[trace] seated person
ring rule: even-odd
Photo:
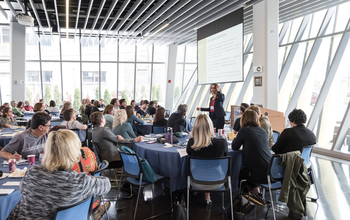
[[[117,110],[120,110],[120,106],[119,108],[120,103],[118,98],[113,98],[110,102],[111,105],[113,105],[114,111],[115,114]]]
[[[245,179],[249,181],[248,183],[253,189],[255,193],[260,194],[260,189],[253,183],[267,183],[267,179],[266,175],[268,170],[269,163],[272,155],[269,146],[268,137],[266,132],[263,128],[259,127],[259,118],[258,114],[254,111],[250,110],[245,110],[241,118],[241,128],[237,135],[237,137],[233,140],[232,145],[232,150],[239,150],[243,144],[242,157],[242,161],[243,167],[240,172],[239,177],[240,180]]]
[[[12,109],[8,107],[6,107],[2,110],[3,112],[3,113],[0,119],[0,127],[5,128],[5,127],[18,126],[16,119],[12,117],[13,113]]]
[[[101,112],[96,112],[90,115],[90,120],[93,127],[92,134],[92,139],[97,145],[99,149],[101,156],[100,160],[106,160],[110,163],[109,166],[113,168],[117,167],[121,167],[121,159],[118,150],[120,147],[118,144],[124,145],[132,147],[133,143],[142,141],[142,137],[140,136],[137,138],[124,139],[122,136],[113,134],[113,132],[107,127],[105,127],[106,120]]]
[[[125,111],[126,109],[127,117],[127,122],[131,124],[129,125],[138,124],[143,124],[145,123],[141,120],[136,116],[135,116],[134,112],[133,107],[129,105],[130,106],[126,106]]]
[[[91,114],[98,111],[99,112],[101,111],[99,109],[100,105],[99,100],[98,102],[97,100],[93,102],[93,105],[91,109],[90,114]]]
[[[149,106],[147,110],[148,110],[150,116],[151,114],[153,116],[155,114],[156,110],[157,109],[153,106],[155,105],[154,102],[155,101],[151,101],[149,104]]]
[[[15,101],[11,101],[11,105],[14,116],[15,115],[18,117],[23,117],[24,114],[17,108],[17,103]]]
[[[104,101],[103,99],[100,99],[99,104],[101,108],[105,108],[106,104],[105,106]]]
[[[58,112],[57,113],[59,112],[59,108],[56,106],[56,102],[53,100],[50,101],[50,106],[46,109],[51,113],[56,112],[54,113]]]
[[[153,126],[159,126],[163,127],[166,126],[167,122],[168,122],[165,118],[166,113],[164,108],[163,107],[159,107],[159,109],[158,107],[155,113],[154,119]]]
[[[76,129],[85,130],[87,129],[87,125],[84,125],[77,121],[76,122],[76,117],[74,111],[74,109],[70,108],[68,109],[66,109],[63,113],[63,120],[62,125],[65,125],[67,129]]]
[[[141,115],[141,117],[149,116],[149,113],[147,107],[148,109],[148,104],[149,104],[148,100],[142,100],[142,104],[140,108],[141,109],[138,109],[137,113]]]
[[[70,103],[72,102],[66,101],[65,101],[61,110],[60,115],[59,114],[60,119],[63,119],[63,112],[67,109],[73,108],[72,104]],[[79,112],[74,109],[73,110],[75,115],[77,115]]]
[[[43,112],[39,112],[34,114],[31,120],[30,127],[26,130],[14,136],[11,140],[0,152],[0,157],[7,160],[12,159],[20,160],[22,155],[25,159],[29,155],[35,154],[38,159],[40,154],[44,151],[44,146],[46,142],[48,132],[51,126],[50,122],[51,118],[49,115]]]
[[[205,114],[201,114],[196,117],[191,133],[191,137],[188,142],[187,147],[187,153],[189,156],[202,157],[219,157],[226,156],[228,152],[228,145],[226,140],[222,138],[216,138],[214,131],[213,124],[210,118]],[[197,184],[191,182],[191,184],[194,188],[202,190],[215,190],[221,188],[224,184],[206,185]],[[205,198],[207,205],[211,204],[210,193],[205,193]],[[156,110],[158,111],[162,106]]]
[[[90,99],[86,99],[85,102],[85,109],[84,113],[89,119],[89,117],[91,114],[91,110],[93,106],[91,103]]]
[[[176,132],[180,132],[191,131],[192,128],[190,122],[185,118],[187,110],[187,105],[185,104],[180,104],[178,107],[177,112],[172,114],[171,115],[168,120],[166,127],[172,127],[174,133]]]
[[[24,104],[21,100],[19,103],[18,101],[17,108],[17,109],[23,113],[26,111],[24,107]]]
[[[32,111],[33,109],[32,105],[31,107],[29,101],[26,100],[24,104],[24,109],[27,111]]]
[[[283,154],[289,152],[299,150],[301,152],[304,146],[316,144],[316,137],[314,133],[304,125],[307,121],[307,117],[303,110],[299,109],[294,109],[288,116],[289,121],[292,128],[288,128],[284,129],[271,149],[278,154]]]
[[[39,102],[35,104],[33,109],[34,113],[39,112],[45,112],[45,107],[43,103],[41,102]]]
[[[154,106],[157,110],[158,107],[162,107],[160,105],[159,106],[157,100],[154,100]]]
[[[105,127],[108,127],[111,131],[112,129],[113,122],[114,118],[113,116],[114,114],[114,110],[113,105],[109,104],[105,107],[105,108],[103,112],[104,117],[106,121]]]
[[[263,115],[261,115],[260,107],[256,105],[252,105],[246,109],[250,109],[254,111],[259,115],[259,119],[260,127],[264,129],[266,132],[268,136],[269,144],[270,148],[273,145],[274,141],[273,132],[272,127],[269,121],[269,118]]]
[[[130,105],[132,106],[135,113],[137,112],[139,108],[136,104],[135,100],[131,100]]]
[[[135,138],[137,137],[134,132],[132,126],[127,121],[127,116],[126,111],[125,109],[121,109],[116,112],[114,116],[114,120],[112,128],[113,128],[112,131],[115,135],[120,135],[124,138]]]
[[[1,107],[0,105],[0,116],[4,115],[3,114],[3,109],[7,106],[2,105]],[[1,127],[1,126],[0,125],[0,127]]]
[[[237,134],[241,127],[240,124],[240,118],[237,118],[234,123],[233,131],[234,129],[234,134]],[[243,114],[244,112],[249,106],[247,103],[241,103],[240,109],[240,113]]]
[[[86,99],[82,99],[82,101],[79,109],[81,117],[82,117],[82,122],[85,124],[89,123],[88,122],[88,118],[86,114],[85,113],[85,109],[86,105],[85,107],[86,103]]]
[[[81,144],[79,139],[75,133],[69,130],[61,130],[57,131],[52,131],[49,135],[45,147],[45,153],[42,160],[42,165],[34,166],[28,169],[21,182],[20,190],[22,195],[21,199],[7,219],[13,220],[18,219],[51,219],[54,212],[59,208],[69,206],[92,197],[107,194],[110,190],[111,186],[108,178],[91,176],[84,172],[78,173],[71,170],[81,157]]]
[[[127,104],[126,100],[125,99],[121,99],[119,100],[120,106],[119,105],[120,109],[125,109]]]

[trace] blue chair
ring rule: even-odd
[[[51,126],[60,125],[62,124],[63,120],[64,119],[54,119],[56,120],[51,120]]]
[[[280,157],[278,154],[274,154],[276,155],[273,155],[269,164],[268,172],[267,176],[268,184],[259,184],[263,189],[263,195],[265,198],[265,190],[268,189],[269,191],[274,218],[274,220],[276,220],[276,218],[273,200],[272,194],[272,190],[278,190],[282,188],[282,181],[284,177],[285,170],[284,166],[279,165],[279,161]]]
[[[230,203],[231,210],[233,210],[232,192],[231,185],[231,157],[229,156],[220,157],[206,158],[195,157],[189,156],[188,159],[187,187],[187,219],[189,219],[189,203],[190,205],[189,196],[189,191],[214,192],[222,192],[222,207],[225,211],[224,202],[224,193],[229,191]],[[205,185],[210,185],[223,184],[222,188],[215,190],[202,190],[196,189],[190,184],[193,183]],[[233,219],[233,211],[231,211],[231,219]]]
[[[230,124],[231,120],[231,112],[224,112],[226,113],[225,118],[225,122],[226,124]]]
[[[103,160],[101,164],[98,166],[98,170],[94,171],[91,175],[97,176],[101,176],[102,171],[107,169],[109,165],[109,162],[105,160]],[[109,217],[107,208],[105,203],[104,201],[104,206],[106,211],[107,219],[109,220]],[[104,199],[103,195],[100,196],[101,200],[105,200]],[[93,203],[98,200],[96,199],[94,199]]]
[[[84,142],[86,140],[87,132],[86,130],[74,129],[69,129],[72,131],[77,134],[77,135],[79,138],[80,142]]]
[[[50,112],[51,115],[57,117],[59,117],[60,112]]]
[[[136,185],[139,187],[136,204],[134,213],[134,217],[133,219],[135,220],[136,216],[139,199],[141,192],[141,188],[147,185],[154,184],[147,181],[143,180],[143,171],[142,169],[140,160],[137,154],[131,153],[121,152],[123,151],[119,150],[120,156],[122,160],[123,166],[122,174],[120,179],[122,180],[123,174],[124,172],[126,177],[125,181],[132,185]],[[155,182],[166,179],[166,177],[157,174],[157,181]],[[172,193],[170,190],[170,205],[172,208]],[[119,184],[118,190],[120,193],[121,182],[121,180]],[[132,189],[131,192],[132,194]]]
[[[152,133],[157,134],[167,133],[166,132],[166,127],[158,126],[152,126]]]
[[[304,162],[308,170],[308,174],[310,178],[310,181],[312,185],[314,184],[317,197],[316,198],[308,197],[312,202],[316,202],[318,200],[319,196],[317,187],[315,179],[315,175],[313,169],[312,164],[310,160],[311,155],[312,151],[312,150],[315,145],[308,145],[303,147],[301,156],[304,160]]]
[[[88,220],[93,217],[92,216],[92,207],[93,201],[92,197],[73,205],[65,207],[58,208],[53,214],[51,219],[54,220],[64,220],[68,219],[81,220]]]
[[[273,130],[273,133],[274,143],[276,143],[278,138],[280,134],[280,132]]]

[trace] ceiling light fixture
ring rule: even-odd
[[[159,32],[164,29],[169,25],[169,23],[165,23],[167,24],[164,24],[161,28],[150,35],[143,41],[145,41]]]
[[[68,40],[68,36],[69,22],[69,0],[66,0],[66,37]]]

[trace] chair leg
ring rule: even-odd
[[[104,202],[104,206],[106,211],[107,219],[109,220],[108,209],[107,209],[105,201]],[[104,199],[103,195],[102,194],[101,197],[103,201]]]
[[[230,195],[229,193],[230,200],[231,214],[231,220],[232,220],[234,219],[233,214],[234,210],[233,212],[233,203],[232,192],[231,177],[229,177],[228,180],[229,187],[229,191]]]
[[[276,218],[274,206],[272,194],[271,185],[270,175],[268,175],[267,178],[269,187],[269,191],[271,202],[273,212],[274,220],[276,220]]]
[[[116,197],[118,198],[118,193],[120,197],[121,189],[121,185],[123,174],[123,169],[121,175],[120,179],[117,193]]]
[[[137,199],[135,207],[134,218],[133,219],[135,220],[136,219],[136,215],[137,211],[138,203],[141,191],[142,185],[142,172],[140,175],[139,188],[138,192]]]
[[[190,179],[188,176],[187,187],[187,220],[189,220],[189,191],[190,183]]]
[[[266,190],[267,189],[263,188],[263,194],[262,192],[263,198],[265,201],[265,196]]]
[[[224,201],[224,192],[222,192],[222,206],[223,210],[225,210]]]
[[[319,198],[318,190],[316,182],[315,176],[312,165],[311,163],[310,166],[308,169],[310,169],[311,173],[311,175],[313,179],[314,184],[313,184],[315,188],[317,198],[316,196],[316,198],[310,197],[306,197],[308,198],[312,201],[310,202],[317,202],[317,201]]]

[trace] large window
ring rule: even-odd
[[[52,100],[54,100],[55,101],[57,106],[60,106],[62,103],[61,79],[61,74],[60,63],[58,62],[42,62],[43,77],[44,95],[44,100],[47,105]]]
[[[63,97],[65,101],[70,101],[75,109],[79,109],[79,108],[81,101],[81,97],[80,76],[80,63],[70,62],[64,62],[62,63],[63,83]]]
[[[2,103],[6,102],[10,103],[11,95],[11,83],[10,66],[10,62],[8,61],[3,61],[1,62],[0,63],[0,88]]]

